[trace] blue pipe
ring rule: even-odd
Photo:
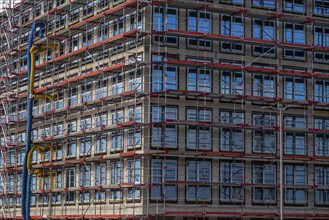
[[[37,27],[41,28],[40,29],[39,37],[40,39],[43,37],[43,33],[45,25],[44,23],[33,23],[28,44],[27,54],[28,72],[28,84],[27,107],[27,116],[26,139],[26,145],[24,162],[23,166],[23,170],[22,193],[22,216],[23,220],[30,220],[30,212],[31,190],[31,175],[29,175],[27,168],[27,161],[28,153],[31,147],[32,139],[31,140],[32,126],[32,121],[33,103],[34,99],[30,93],[30,79],[31,69],[30,71],[31,63],[31,57],[30,50],[33,44],[35,32]]]

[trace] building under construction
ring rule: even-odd
[[[0,0],[0,219],[45,219],[230,219],[234,220],[275,219],[329,219],[329,0],[17,0]]]

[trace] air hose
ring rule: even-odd
[[[32,48],[35,34],[36,28],[40,28],[39,38],[41,39],[43,36],[44,27],[45,27],[44,23],[33,23],[28,44],[27,54],[28,72],[28,82],[27,111],[27,115],[26,138],[26,145],[24,162],[23,166],[23,170],[22,193],[22,216],[23,220],[30,220],[30,212],[31,190],[31,175],[29,175],[27,168],[28,159],[28,155],[31,148],[32,138],[31,140],[32,126],[32,121],[33,103],[34,99],[33,94],[30,93],[31,87],[30,79],[31,75],[31,56],[30,49]]]

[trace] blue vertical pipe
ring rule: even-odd
[[[32,139],[31,140],[32,126],[32,121],[33,103],[34,99],[30,93],[30,81],[31,69],[30,71],[31,63],[31,57],[30,50],[33,44],[35,32],[37,27],[41,28],[40,29],[40,33],[39,38],[43,37],[44,26],[45,27],[44,23],[33,23],[28,44],[27,54],[28,72],[28,84],[27,107],[27,115],[26,138],[26,145],[24,162],[23,166],[23,170],[22,193],[22,216],[23,220],[30,220],[30,203],[31,197],[30,199],[31,191],[31,177],[28,173],[27,166],[27,159],[28,153],[31,147]]]

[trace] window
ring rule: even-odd
[[[130,14],[130,30],[136,29],[141,30],[143,26],[142,21],[142,13],[140,12],[138,13],[134,12]],[[154,17],[157,17],[161,16],[162,15],[158,15],[156,16],[154,13]],[[156,23],[155,19],[154,22],[155,23]],[[169,22],[169,17],[168,20]],[[170,23],[172,23],[171,21]]]
[[[88,190],[83,190],[85,191],[80,191],[79,196],[79,202],[84,203],[89,203],[90,201],[90,191]]]
[[[220,46],[220,50],[226,52],[231,52],[236,54],[238,53],[242,54],[244,46],[243,45],[243,44],[227,42],[221,42]]]
[[[77,121],[76,120],[68,122],[67,127],[68,125],[68,133],[75,132],[77,131]]]
[[[171,125],[163,126],[161,125],[159,126],[156,125],[152,127],[152,137],[151,139],[152,147],[163,147],[165,146],[167,148],[177,149],[178,145],[177,144],[177,127],[175,126],[169,126]]]
[[[107,148],[107,135],[108,134],[104,133],[103,134],[96,136],[95,145],[95,150],[94,152],[95,154],[100,153],[106,152]]]
[[[51,176],[47,175],[44,175],[43,178],[39,178],[40,184],[40,189],[43,190],[48,190],[50,188],[49,183],[49,177]]]
[[[93,85],[93,82],[88,82],[84,84],[81,87],[81,102],[88,102],[92,100],[93,96],[92,92],[93,88],[92,89]]]
[[[95,120],[95,125],[96,127],[107,126],[107,120],[108,122],[107,116],[107,112],[104,112],[104,113],[96,115]]]
[[[17,142],[25,142],[25,132],[21,132],[23,133],[19,133],[17,136]]]
[[[240,3],[240,4],[244,3],[244,0],[220,0],[220,2],[227,3],[232,3],[230,4],[235,3]],[[212,0],[211,1],[212,3]]]
[[[22,34],[21,37],[21,44],[26,44],[28,41],[28,32],[26,32]],[[27,61],[26,59],[22,62],[21,63],[21,70],[26,69],[27,69]],[[24,57],[25,59],[25,56]]]
[[[55,136],[64,134],[63,133],[63,123],[57,123],[59,124],[54,124],[53,127],[53,135]]]
[[[254,19],[253,24],[253,38],[267,40],[274,40],[276,39],[275,34],[275,30],[274,21],[273,21]],[[270,56],[274,56],[275,54],[275,49],[272,47],[264,46],[266,47],[258,46],[254,46],[253,49],[253,53],[257,55],[257,54],[261,54]]]
[[[314,28],[314,45],[317,46],[323,46],[328,47],[329,45],[329,39],[328,41],[329,33],[329,28],[317,26],[315,27]]]
[[[56,7],[57,7],[65,3],[66,0],[56,0]]]
[[[124,121],[124,115],[123,110],[116,110],[112,112],[111,115],[111,119],[112,123],[110,124],[115,125],[121,123],[125,122]]]
[[[291,185],[305,185],[306,183],[306,167],[302,165],[284,165],[284,184]],[[285,198],[285,203],[296,204],[303,204],[307,202],[307,189],[303,188],[290,188],[286,187],[284,190],[286,191],[284,192]]]
[[[163,198],[168,199],[177,199],[177,185],[163,184],[163,182],[170,181],[176,181],[177,179],[177,160],[173,159],[152,159],[151,162],[151,199],[155,200],[156,199],[158,200]]]
[[[93,0],[88,0],[87,2],[83,7],[83,16],[85,16],[92,15],[94,12],[94,4]]]
[[[141,123],[142,119],[142,109],[139,105],[139,107],[132,107],[128,109],[128,121],[136,121],[137,123]]]
[[[57,170],[55,174],[55,183],[54,188],[62,188],[63,184],[62,183],[62,172],[61,170]]]
[[[328,119],[320,118],[315,118],[314,121],[314,128],[324,130],[329,130],[329,121]]]
[[[109,38],[109,22],[105,22],[100,24],[98,29],[97,32],[97,40],[100,41],[104,40],[108,38]],[[104,0],[104,2],[108,2],[105,0]]]
[[[306,119],[305,117],[291,116],[285,116],[284,119],[284,126],[287,127],[306,128]]]
[[[214,119],[212,117],[212,113],[211,109],[201,108],[193,108],[187,107],[187,112],[186,116],[188,121],[206,121],[210,122]]]
[[[68,102],[68,106],[72,106],[76,105],[78,101],[77,96],[77,89],[76,87],[72,87],[70,88],[69,89],[69,93]]]
[[[127,201],[138,200],[142,199],[141,198],[141,189],[138,187],[134,187],[136,188],[128,188],[127,193]]]
[[[91,185],[91,178],[90,165],[84,165],[80,167],[80,182],[79,180],[80,184],[78,185],[83,186],[87,186],[87,187]]]
[[[317,15],[328,16],[329,14],[329,1],[327,0],[314,0],[314,2],[313,13]]]
[[[8,180],[7,188],[7,192],[14,193],[15,185],[15,176],[13,175],[8,175],[8,179],[7,182]]]
[[[66,193],[66,202],[71,203],[75,203],[76,197],[75,191],[70,191]]]
[[[304,10],[304,0],[284,0],[283,2],[284,10],[298,12],[304,12],[305,8]]]
[[[208,40],[193,38],[187,38],[188,46],[189,47],[197,48],[202,49],[211,49],[212,41]]]
[[[35,18],[41,15],[41,4],[37,5],[34,11],[34,13],[33,18]]]
[[[265,113],[253,113],[253,124],[256,125],[274,126],[276,125],[276,114],[274,115],[269,114]]]
[[[186,131],[186,145],[187,149],[201,149],[205,150],[205,149],[209,150],[212,148],[211,143],[212,145],[211,139],[212,141],[212,130],[210,127],[204,126],[200,127],[196,126],[187,126]],[[187,120],[190,121],[211,121],[212,119],[212,111],[208,109],[201,109],[203,108],[198,109],[194,108],[187,108]]]
[[[284,23],[284,42],[299,44],[305,44],[305,26],[301,24],[289,23]],[[305,56],[305,52],[301,50],[284,49],[284,56],[288,58],[304,58]]]
[[[16,191],[18,192],[22,192],[22,179],[23,181],[22,173],[17,173],[17,182]],[[0,186],[1,188],[1,184]]]
[[[36,205],[36,195],[31,195],[31,205],[34,206]]]
[[[55,19],[55,25],[56,29],[64,28],[65,27],[66,19],[66,15],[61,15],[63,16],[57,16]]]
[[[122,183],[123,168],[122,161],[117,161],[115,162],[111,162],[110,166],[111,170],[111,184],[118,184]]]
[[[296,133],[287,133],[289,132],[285,133],[284,152],[285,154],[296,155],[303,155],[305,154],[305,150],[306,140],[305,135],[304,133],[300,134]]]
[[[93,44],[94,33],[94,29],[92,28],[90,29],[89,29],[85,32],[83,32],[82,39],[82,47],[85,47],[89,45]]]
[[[253,201],[256,202],[275,202],[276,198],[276,187],[272,186],[276,184],[276,165],[274,164],[260,164],[256,163],[258,164],[253,164],[253,183],[260,185],[258,184],[265,185],[260,187],[258,186],[253,188]],[[265,186],[267,185],[273,185],[271,186]]]
[[[26,118],[27,101],[21,101],[19,104],[19,108],[20,112],[19,110],[19,116],[18,114],[19,119],[23,119]]]
[[[95,191],[94,190],[95,202],[105,202],[106,198],[106,192],[103,188],[103,190],[99,190]]]
[[[95,164],[95,177],[94,181],[95,179],[94,185],[97,186],[101,186],[106,185],[106,164]]]
[[[129,74],[128,90],[135,90],[135,88],[137,92],[141,92],[142,90],[142,84],[141,73],[141,69],[139,68],[138,67],[137,71],[131,71]]]
[[[211,22],[211,14],[206,12],[190,10],[188,12],[188,31],[193,31],[209,33],[211,32],[212,25]],[[211,48],[211,41],[207,40],[192,38],[188,38],[188,45],[191,46],[203,48]]]
[[[120,34],[122,34],[124,31],[124,17],[119,17],[121,18],[114,19],[112,23],[113,23],[113,36]]]
[[[271,40],[275,40],[275,32],[274,21],[273,21],[254,19],[253,28],[253,37],[257,39]]]
[[[325,47],[329,47],[329,28],[321,27],[315,27],[314,30],[314,46]],[[316,61],[325,62],[329,62],[329,53],[327,52],[314,52],[314,60]],[[328,5],[329,7],[329,4]]]
[[[80,121],[80,130],[86,130],[91,129],[92,125],[92,121],[91,117],[85,117],[87,118],[82,118]]]
[[[315,166],[315,185],[319,186],[323,186],[320,188],[315,188],[315,203],[318,205],[328,205],[329,203],[329,188],[328,190],[329,182],[329,167],[327,166]]]
[[[221,93],[223,94],[227,94],[240,95],[244,94],[244,80],[241,72],[223,71],[222,70],[220,86],[221,86]]]
[[[50,137],[50,127],[44,127],[46,128],[42,128],[40,131],[40,134],[42,138],[46,137]]]
[[[253,152],[258,153],[268,153],[275,154],[276,152],[276,132],[272,131],[253,131]]]
[[[47,205],[49,201],[49,194],[40,194],[39,197],[39,199],[38,203],[43,205]]]
[[[130,129],[128,133],[128,147],[138,147],[142,145],[142,143],[141,130],[137,129],[139,130],[134,129]]]
[[[62,196],[61,192],[53,192],[51,198],[52,196],[51,200],[51,204],[55,203],[56,204],[62,204]]]
[[[318,156],[329,156],[329,135],[321,134],[317,134],[316,133],[314,142],[315,144],[315,155]]]
[[[271,97],[275,97],[276,95],[276,89],[275,76],[265,75],[261,74],[263,75],[254,75],[253,78],[253,94],[254,96]]]
[[[304,50],[300,50],[284,49],[284,57],[290,59],[297,59],[304,60],[305,58],[305,52]]]
[[[196,69],[194,68],[188,68],[187,79],[187,90],[198,91],[207,92],[211,92],[212,87],[211,86],[211,71],[207,69],[201,68]]]
[[[76,139],[72,139],[70,140],[69,141],[67,147],[67,157],[76,157],[77,145]]]
[[[76,176],[76,171],[75,173],[76,169],[74,168],[69,168],[68,170],[67,168],[66,175],[66,188],[75,187],[76,183],[75,184],[76,178],[75,180]]]
[[[299,78],[290,78],[286,77],[285,79],[285,83],[284,88],[285,88],[284,97],[288,99],[292,99],[303,100],[306,98],[306,92],[305,79]]]
[[[166,120],[177,120],[178,116],[177,109],[176,107],[172,107],[166,106],[168,107],[158,106],[153,106],[152,109],[152,122],[162,122]]]
[[[71,39],[71,52],[79,49],[79,34],[76,34],[72,36]]]
[[[18,149],[17,152],[17,164],[19,165],[23,165],[25,153],[25,149]]]
[[[86,136],[85,138],[81,139],[80,140],[80,155],[90,155],[91,153],[91,136]]]
[[[61,160],[63,156],[63,152],[62,147],[61,145],[57,146],[53,146],[53,147],[55,151],[52,152],[54,152],[52,156],[53,156],[53,160]]]
[[[244,151],[244,133],[242,129],[236,128],[222,128],[220,134],[220,150],[227,151]]]
[[[153,30],[158,31],[164,31],[170,29],[176,29],[178,28],[177,9],[173,8],[169,8],[165,9],[164,7],[155,7],[154,9],[153,22]],[[157,35],[153,37],[156,42],[164,42],[164,41],[168,43],[177,44],[177,40],[178,38],[174,36],[169,36]]]
[[[110,192],[110,202],[113,202],[122,201],[122,194],[121,190],[113,189],[111,189]]]
[[[211,14],[206,12],[190,10],[188,12],[188,31],[195,31],[209,33],[211,32]]]
[[[122,74],[117,74],[112,77],[112,95],[120,94],[120,93],[124,92],[124,75]]]
[[[274,0],[253,0],[253,6],[255,6],[267,8],[275,8],[276,6],[276,1]]]
[[[220,201],[231,202],[243,201],[244,197],[244,191],[242,187],[243,186],[225,186],[225,183],[230,183],[243,184],[244,182],[244,164],[239,162],[229,162],[227,161],[223,162],[224,161],[220,162],[220,180],[223,184],[224,185],[220,187]]]
[[[97,5],[97,8],[100,10],[108,6],[109,4],[110,3],[106,0],[98,0],[96,1]]]
[[[212,141],[212,132],[211,128],[207,127],[187,126],[186,133],[186,145],[187,149],[194,149],[207,150],[211,150],[212,146],[211,143],[212,145],[211,139]]]
[[[117,132],[116,133],[115,131],[111,133],[111,150],[114,151],[122,150],[123,148],[123,133],[119,131]]]
[[[108,96],[108,80],[107,78],[103,78],[103,79],[97,81],[96,94],[96,98],[98,99],[103,98],[107,96]]]
[[[329,102],[329,81],[323,80],[315,80],[314,91],[314,100],[320,102]]]
[[[135,184],[141,183],[141,161],[140,159],[137,159],[133,160],[128,160],[127,163],[128,167],[128,171],[127,182],[132,183],[137,183]]]
[[[221,21],[221,34],[226,35],[243,37],[244,33],[242,17],[237,16],[223,15],[222,14]],[[221,42],[221,49],[224,51],[228,51],[237,52],[241,51],[242,53],[243,46],[242,44],[236,43],[225,42]]]
[[[187,160],[186,163],[186,181],[191,181],[200,182],[204,184],[196,185],[187,185],[186,188],[186,199],[192,201],[211,201],[212,197],[211,188],[211,186],[205,184],[211,182],[211,162],[209,161],[203,161]]]
[[[220,122],[225,123],[242,124],[244,124],[244,113],[242,112],[228,111],[224,110],[226,111],[220,111]]]
[[[226,35],[243,37],[244,29],[243,31],[243,26],[242,17],[237,16],[223,15],[222,14],[221,30],[221,34]]]
[[[173,89],[174,90],[178,88],[177,81],[177,67],[173,66],[163,65],[153,65],[153,73],[152,75],[153,79],[152,86],[152,90],[156,92],[157,91],[161,91],[169,89]]]

